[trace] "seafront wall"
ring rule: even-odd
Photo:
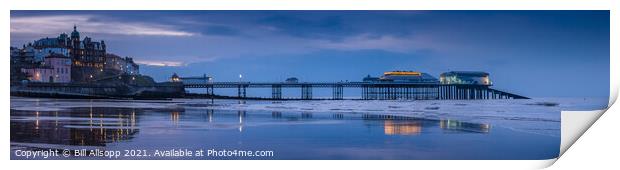
[[[19,84],[11,85],[11,96],[30,97],[62,98],[105,98],[128,99],[161,99],[183,97],[185,91],[183,86],[166,84],[164,85],[140,86],[121,84],[112,85],[92,84],[62,83],[25,83],[23,84]]]

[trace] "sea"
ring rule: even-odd
[[[414,160],[418,159],[445,160],[451,159],[482,160],[522,159],[527,160],[551,159],[558,157],[560,145],[560,112],[565,111],[585,111],[606,109],[609,98],[541,98],[514,100],[327,100],[292,101],[195,99],[150,100],[68,99],[51,99],[11,97],[10,105],[10,137],[11,159],[168,159],[186,159],[209,160],[230,159],[323,160],[327,159],[346,160]]]

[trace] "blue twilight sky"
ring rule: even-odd
[[[413,70],[426,72],[437,77],[443,71],[485,71],[490,73],[495,88],[533,97],[576,97],[609,96],[609,62],[610,54],[609,11],[11,11],[11,45],[17,47],[43,37],[54,37],[63,32],[70,33],[75,23],[83,36],[89,36],[96,40],[105,40],[109,52],[134,58],[141,66],[141,72],[163,82],[174,72],[183,76],[209,74],[217,81],[237,81],[239,73],[243,75],[245,81],[281,81],[288,77],[297,77],[304,81],[359,81],[368,74],[377,76],[388,70]]]

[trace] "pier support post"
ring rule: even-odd
[[[214,89],[213,85],[209,85],[205,86],[207,98],[208,96],[211,100],[211,104],[215,103],[214,102]]]
[[[309,85],[302,85],[301,88],[302,94],[301,99],[304,100],[308,100],[312,99],[312,87]]]
[[[273,99],[277,100],[282,99],[282,87],[279,85],[272,85],[272,99]]]
[[[240,85],[236,88],[238,88],[238,98],[246,98],[246,86],[242,85]]]
[[[342,100],[343,98],[343,86],[341,85],[335,85],[332,90],[333,90],[332,99],[335,100]],[[367,93],[364,92],[366,88],[364,86],[363,88],[363,98],[365,98],[365,94]]]

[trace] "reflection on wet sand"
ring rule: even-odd
[[[384,123],[384,133],[387,135],[416,135],[420,133],[422,129],[421,123],[417,122],[407,122],[401,123],[395,122],[392,120],[385,120]]]
[[[36,143],[93,146],[104,146],[108,143],[130,140],[136,136],[140,130],[140,119],[148,118],[153,122],[153,118],[169,116],[170,125],[157,123],[157,127],[166,128],[174,128],[215,129],[223,127],[236,128],[241,134],[248,128],[257,128],[256,122],[286,123],[278,125],[292,125],[285,122],[319,122],[324,120],[349,121],[362,121],[367,128],[381,130],[387,136],[400,135],[406,136],[419,135],[426,129],[441,129],[447,132],[470,133],[490,133],[490,125],[464,122],[452,120],[436,120],[402,116],[370,114],[352,114],[340,113],[330,114],[306,112],[298,113],[292,113],[272,112],[271,115],[258,113],[254,114],[248,114],[244,111],[228,111],[212,110],[200,111],[200,114],[185,114],[186,110],[182,108],[150,110],[146,109],[112,108],[75,108],[64,111],[23,111],[11,110],[11,142],[24,143]],[[236,121],[231,118],[235,117]],[[154,124],[150,122],[146,124]]]
[[[428,127],[439,126],[445,132],[468,133],[490,133],[490,124],[484,124],[464,122],[454,120],[442,120],[426,119],[406,116],[386,115],[369,114],[365,114],[361,117],[367,121],[381,121],[383,125],[384,130],[384,134],[389,135],[419,135],[422,131],[423,127]],[[336,119],[343,119],[344,116],[341,114],[337,114],[333,116]]]
[[[135,109],[85,108],[79,108],[66,111],[38,111],[32,112],[11,110],[11,142],[36,143],[74,145],[93,146],[104,146],[108,143],[132,139],[135,134],[139,131],[136,127],[137,120]],[[30,116],[34,112],[34,117]]]
[[[440,127],[443,129],[448,130],[461,131],[465,131],[481,133],[488,133],[490,129],[490,125],[488,124],[483,124],[473,123],[463,122],[455,120],[440,120]]]

